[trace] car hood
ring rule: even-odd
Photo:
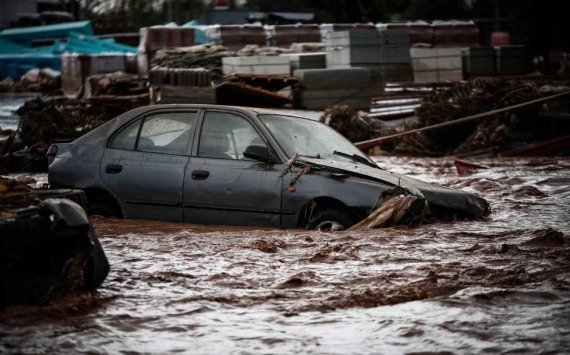
[[[471,217],[475,217],[487,214],[489,210],[489,205],[486,200],[473,194],[459,190],[431,184],[412,178],[403,175],[395,174],[385,170],[364,165],[323,159],[303,158],[301,160],[311,165],[317,166],[326,169],[330,169],[342,172],[354,176],[384,183],[402,188],[419,197],[425,198],[430,207],[441,207],[447,209],[451,209]]]

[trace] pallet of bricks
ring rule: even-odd
[[[228,49],[234,51],[240,50],[247,45],[256,45],[263,47],[267,45],[267,36],[263,27],[256,25],[224,25],[213,28],[210,32],[210,39],[211,39]]]
[[[154,26],[140,29],[140,43],[137,52],[137,63],[139,75],[148,75],[150,68],[150,64],[155,53],[160,49],[170,49],[182,47],[189,47],[195,45],[195,33],[193,28],[187,27]]]
[[[177,68],[155,67],[149,71],[149,81],[151,88],[151,102],[157,104],[182,103],[207,104],[216,104],[216,99],[215,89],[212,85],[212,79],[210,70],[203,68]]]

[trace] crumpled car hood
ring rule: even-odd
[[[473,194],[459,190],[435,185],[419,180],[402,175],[395,174],[388,171],[367,166],[362,164],[358,164],[322,159],[307,158],[303,157],[301,160],[307,163],[327,169],[333,169],[350,175],[381,182],[400,187],[419,197],[424,197],[431,207],[436,206],[461,212],[471,217],[475,217],[487,214],[489,210],[489,205],[486,200]]]

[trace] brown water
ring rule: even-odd
[[[0,352],[47,353],[161,353],[166,352],[213,353],[389,353],[442,352],[465,353],[569,353],[570,344],[570,159],[554,158],[480,161],[491,168],[466,177],[457,177],[451,159],[377,158],[384,167],[399,173],[477,193],[491,201],[493,212],[488,221],[441,223],[413,228],[393,228],[360,232],[327,233],[308,231],[235,228],[103,219],[93,221],[113,268],[99,292],[62,299],[47,307],[12,307],[0,314]]]

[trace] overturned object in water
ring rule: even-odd
[[[12,218],[0,220],[0,286],[0,309],[13,304],[45,304],[55,298],[69,293],[93,289],[101,284],[109,272],[109,264],[95,233],[91,227],[84,209],[78,204],[66,198],[51,198],[43,201],[38,205],[18,210]]]
[[[365,219],[348,229],[355,230],[377,228],[386,227],[396,225],[415,225],[419,224],[428,212],[429,209],[425,199],[413,195],[399,194],[388,199],[379,207],[375,210]]]

